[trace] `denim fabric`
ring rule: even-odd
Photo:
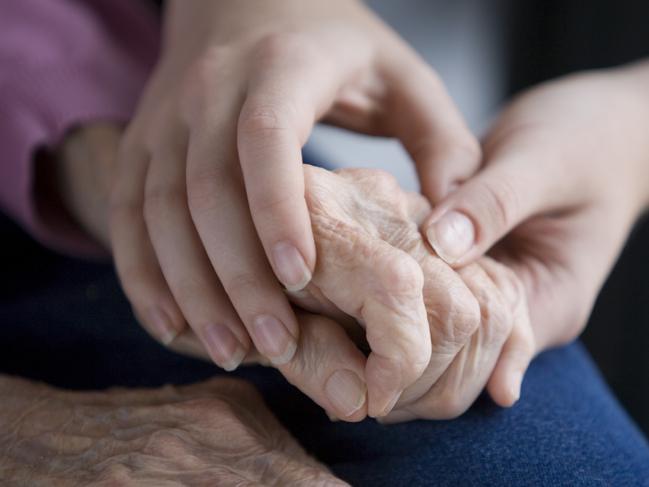
[[[463,417],[450,421],[421,421],[383,427],[370,419],[359,424],[331,423],[319,409],[285,381],[276,371],[259,367],[244,368],[235,374],[255,383],[276,415],[310,452],[330,466],[334,472],[354,485],[617,485],[649,485],[649,446],[604,384],[580,343],[546,353],[535,360],[524,381],[521,401],[511,410],[501,410],[483,396]],[[0,371],[43,380],[65,388],[99,388],[113,385],[144,386],[195,381],[220,373],[214,366],[168,352],[149,338],[135,322],[110,265],[88,263],[56,256],[38,247],[10,223],[0,218],[3,258],[0,288]]]

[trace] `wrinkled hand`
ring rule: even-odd
[[[274,364],[286,363],[294,354],[300,329],[282,289],[301,290],[309,281],[317,259],[304,193],[301,149],[317,119],[353,130],[401,138],[424,176],[421,186],[440,197],[447,186],[473,173],[479,164],[479,146],[466,127],[438,77],[399,37],[357,0],[259,2],[255,0],[190,1],[170,0],[166,6],[163,51],[121,144],[112,187],[109,214],[111,245],[121,283],[141,322],[163,343],[168,343],[188,324],[199,338],[215,363],[228,370],[236,368],[253,345]],[[443,164],[437,178],[429,177]]]
[[[519,382],[531,353],[524,318],[512,321],[511,314],[523,313],[516,308],[516,280],[497,264],[489,262],[460,271],[459,276],[430,252],[416,228],[430,208],[423,196],[403,192],[392,178],[379,171],[342,171],[334,173],[304,165],[307,199],[320,256],[311,286],[303,293],[289,293],[292,301],[306,309],[326,316],[298,314],[301,331],[296,355],[278,368],[287,378],[332,415],[348,421],[362,420],[368,412],[375,416],[387,414],[402,391],[407,390],[396,409],[408,408],[420,417],[448,417],[459,414],[471,404],[494,368],[490,391],[499,404],[510,405],[518,395]],[[72,134],[61,152],[61,190],[72,213],[101,240],[106,241],[106,229],[99,224],[106,206],[101,189],[102,178],[92,174],[93,167],[105,167],[109,172],[118,136],[114,127],[97,125]],[[171,349],[209,359],[203,345],[188,328],[169,343]],[[511,359],[503,359],[494,370],[495,359],[512,326],[511,337],[504,349]],[[368,360],[354,344],[369,341],[372,353]],[[252,349],[246,361],[268,363]],[[418,401],[435,384],[442,384],[426,400]],[[89,166],[86,161],[96,158],[103,164]],[[356,320],[363,321],[366,331],[356,325]]]
[[[392,176],[373,170],[344,170],[332,172],[305,165],[306,192],[319,258],[312,281],[305,291],[291,294],[293,302],[310,311],[325,314],[344,324],[342,312],[363,324],[370,353],[366,360],[364,377],[368,388],[368,411],[371,416],[384,416],[394,410],[385,420],[397,421],[415,418],[450,418],[465,411],[487,384],[490,393],[499,404],[510,405],[518,398],[522,376],[535,351],[522,285],[512,272],[488,257],[456,272],[435,255],[423,240],[418,228],[431,207],[420,194],[403,192]],[[326,350],[308,359],[311,367],[325,363]],[[348,348],[346,362],[358,365],[358,352]],[[279,367],[289,379],[293,378],[289,365]],[[327,349],[346,350],[332,342]],[[310,384],[300,384],[307,392]],[[322,405],[331,412],[326,400]]]
[[[599,291],[626,239],[632,225],[649,202],[649,90],[649,62],[611,70],[578,74],[544,84],[523,94],[504,110],[484,141],[485,168],[436,207],[427,223],[430,241],[441,257],[460,267],[488,251],[515,271],[524,283],[537,345],[541,349],[566,343],[574,339],[583,329]]]
[[[257,484],[264,485],[348,485],[330,474],[323,466],[307,455],[264,405],[262,399],[252,386],[240,380],[220,378],[189,386],[143,390],[116,389],[103,392],[69,392],[15,378],[0,376],[0,394],[2,401],[0,412],[0,477],[10,485],[51,486],[102,485],[184,485],[197,486]]]

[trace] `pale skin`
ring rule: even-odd
[[[62,487],[82,485],[103,486],[127,485],[150,486],[214,486],[216,481],[223,486],[258,485],[342,486],[348,484],[336,478],[322,465],[308,455],[267,409],[255,388],[241,380],[220,378],[189,386],[154,389],[115,389],[99,392],[70,392],[8,376],[0,376],[0,394],[4,399],[0,414],[0,476],[7,485],[53,486]]]
[[[632,226],[649,205],[649,62],[645,61],[613,69],[581,73],[543,84],[519,96],[498,117],[483,142],[485,156],[482,170],[436,207],[423,228],[440,256],[457,268],[488,252],[511,268],[524,283],[537,343],[541,349],[569,342],[583,330],[597,295],[624,243]],[[435,223],[450,213],[460,214],[462,223],[453,240],[460,252],[445,251],[434,231]]]
[[[530,306],[535,353],[547,347],[567,342],[576,336],[582,328],[598,289],[625,238],[631,224],[647,205],[646,142],[642,128],[647,126],[646,63],[620,69],[583,75],[550,83],[522,96],[504,111],[485,141],[487,156],[484,169],[434,210],[429,220],[433,221],[455,204],[460,208],[464,204],[478,228],[476,235],[482,252],[510,228],[522,222],[494,251],[494,255],[510,265],[522,283]],[[369,414],[376,416],[388,413],[384,407],[420,378],[426,366],[428,353],[415,338],[413,353],[422,357],[403,377],[372,383],[372,373],[365,377],[369,393]],[[525,367],[518,367],[518,378],[503,379],[503,391],[515,391]],[[322,399],[311,396],[334,415],[341,415]],[[597,134],[596,139],[609,141],[601,146],[593,145],[589,134]],[[610,160],[624,161],[621,167],[610,170]],[[470,213],[471,203],[475,209],[492,209],[482,213]],[[418,324],[411,328],[424,334],[425,326]],[[371,324],[364,321],[368,329],[368,337],[372,336]],[[553,185],[557,191],[539,190]],[[593,113],[594,107],[602,112],[601,117]],[[524,357],[528,355],[515,352],[511,356]],[[300,386],[306,391],[310,385],[303,382]],[[596,105],[591,99],[605,100]],[[525,206],[532,201],[539,207]],[[374,352],[380,357],[379,344]],[[451,262],[460,267],[462,262]]]
[[[377,170],[346,170],[333,173],[307,165],[303,167],[306,199],[320,257],[309,286],[304,291],[287,293],[292,302],[309,311],[331,317],[316,327],[307,315],[299,315],[302,331],[296,353],[286,364],[276,365],[285,377],[335,417],[355,422],[367,416],[385,417],[394,409],[402,413],[385,419],[418,417],[441,418],[455,417],[465,411],[490,380],[489,391],[497,402],[506,407],[517,400],[523,372],[536,351],[521,286],[512,272],[488,258],[457,272],[434,255],[417,228],[431,209],[423,195],[402,191],[392,176]],[[70,136],[61,153],[61,193],[68,196],[68,208],[87,229],[97,229],[96,238],[108,243],[106,227],[92,225],[101,221],[105,177],[110,171],[119,129],[109,126],[88,127]],[[170,344],[171,348],[206,357],[201,344],[189,328]],[[100,175],[91,176],[86,162],[94,150],[102,159]],[[369,346],[367,359],[345,333],[343,327]],[[268,361],[253,351],[247,361]]]
[[[301,330],[283,290],[300,291],[310,282],[316,265],[316,247],[307,206],[300,150],[316,121],[321,120],[357,132],[398,137],[411,155],[419,173],[424,194],[435,203],[456,183],[469,177],[480,164],[480,146],[465,125],[436,74],[394,33],[357,0],[259,2],[254,0],[222,0],[217,2],[170,0],[166,9],[162,54],[120,146],[111,185],[107,215],[111,245],[121,283],[142,324],[161,341],[169,344],[188,324],[218,366],[231,370],[254,348],[276,365],[286,364],[294,355]]]
[[[452,209],[463,211],[475,226],[476,245],[484,251],[503,235],[507,234],[493,254],[509,264],[521,282],[529,303],[535,351],[571,340],[579,331],[599,286],[626,237],[630,225],[647,207],[649,200],[649,171],[646,129],[649,125],[649,66],[640,65],[555,81],[525,94],[504,111],[487,139],[485,167],[479,174],[432,211],[431,223]],[[91,130],[93,143],[65,144],[63,151],[81,154],[85,163],[65,164],[59,174],[69,208],[78,208],[73,213],[86,227],[98,229],[95,235],[100,235],[106,219],[105,195],[87,189],[100,189],[111,166],[119,132],[108,128],[111,143],[99,142],[107,134],[104,126],[102,136]],[[414,414],[427,417],[416,410],[420,401],[427,411],[435,411],[425,398],[437,396],[418,392],[413,401],[404,392],[389,419],[407,419]],[[2,381],[3,397],[17,397],[22,409],[34,403],[36,397],[61,394],[52,390],[42,395],[30,393],[33,387],[23,381],[11,382],[11,390]],[[323,343],[333,343],[327,333],[341,334],[341,325],[324,317],[310,315],[300,321],[303,330],[326,330],[321,336]],[[52,466],[41,461],[39,466],[47,467],[45,474],[26,467],[23,457],[8,456],[1,466],[15,474],[53,475]],[[315,344],[310,353],[336,349],[309,338],[309,332],[302,334],[298,351],[309,348],[302,344]],[[386,221],[363,226],[375,237]],[[118,391],[113,400],[120,403],[128,403],[128,392]],[[405,198],[402,207],[392,210],[403,218],[410,206]],[[499,362],[487,386],[490,393],[498,375]],[[76,403],[85,404],[87,396],[78,393],[72,397]],[[124,475],[124,469],[116,462],[112,475]],[[304,478],[311,479],[315,474],[309,462]],[[335,306],[320,309],[325,315],[338,312]],[[174,421],[188,421],[185,410]],[[303,365],[308,366],[310,358],[317,357],[306,353]],[[327,304],[323,299],[316,299],[312,306]],[[152,444],[161,445],[160,437],[169,439],[169,435],[163,434]],[[172,447],[183,449],[174,436]],[[56,463],[62,461],[51,455],[46,460]],[[59,437],[45,436],[49,445]],[[302,458],[298,450],[291,450],[297,459]],[[310,296],[316,295],[316,287],[310,287]],[[247,401],[239,407],[256,407]],[[47,409],[44,417],[51,416],[53,410]],[[34,445],[41,445],[36,434]]]

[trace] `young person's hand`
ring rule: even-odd
[[[3,402],[0,412],[0,477],[6,485],[55,486],[101,485],[238,485],[254,483],[260,485],[348,485],[327,471],[325,467],[307,454],[265,406],[261,397],[251,385],[238,379],[218,378],[188,386],[151,389],[114,389],[98,392],[71,392],[7,376],[0,376],[0,392]]]
[[[428,249],[417,227],[431,209],[423,195],[401,191],[394,178],[381,171],[357,170],[328,171],[304,165],[305,192],[319,257],[311,282],[302,292],[287,292],[294,303],[314,314],[297,313],[301,331],[296,352],[286,363],[276,365],[286,378],[332,415],[347,421],[359,421],[367,415],[386,416],[397,403],[397,410],[419,417],[447,417],[459,414],[471,404],[492,374],[498,377],[489,388],[499,404],[508,405],[516,399],[521,375],[510,378],[509,369],[523,370],[533,351],[526,329],[526,321],[516,314],[516,287],[512,279],[482,262],[457,273]],[[69,135],[59,154],[59,189],[71,214],[99,240],[107,244],[106,198],[101,196],[101,183],[109,173],[119,137],[118,126],[87,126]],[[188,327],[167,345],[174,350],[209,359],[203,345]],[[246,357],[247,362],[269,362],[252,348]],[[520,353],[500,359],[501,351],[516,350]]]
[[[438,77],[402,40],[357,0],[259,2],[251,0],[196,1],[172,0],[167,4],[162,55],[121,144],[110,200],[110,240],[120,280],[138,316],[161,341],[168,343],[188,324],[204,344],[214,362],[227,369],[236,368],[253,345],[276,365],[288,362],[295,352],[299,326],[281,287],[297,292],[310,282],[316,263],[316,253],[304,191],[301,150],[315,122],[321,120],[352,130],[398,137],[410,152],[422,177],[422,187],[431,197],[439,199],[453,183],[472,174],[479,164],[479,148],[445,91]],[[444,162],[445,171],[436,170]]]
[[[503,111],[484,141],[484,168],[437,206],[424,226],[431,244],[440,256],[459,268],[487,252],[513,269],[525,285],[538,349],[568,342],[576,337],[583,328],[599,291],[639,214],[646,208],[649,194],[649,63],[613,70],[580,74],[544,84],[522,95]]]

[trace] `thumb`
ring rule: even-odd
[[[367,387],[364,380],[365,358],[362,353],[354,344],[339,324],[328,318],[306,313],[298,313],[300,325],[300,342],[293,358],[287,363],[277,367],[286,379],[326,410],[329,415],[350,422],[360,421],[367,416]]]
[[[554,196],[552,188],[556,176],[544,166],[544,161],[532,151],[517,148],[492,154],[482,170],[441,201],[424,223],[422,229],[431,245],[440,258],[456,267],[468,264],[487,252],[491,247],[520,223],[531,215],[550,208],[543,196],[550,194]]]

